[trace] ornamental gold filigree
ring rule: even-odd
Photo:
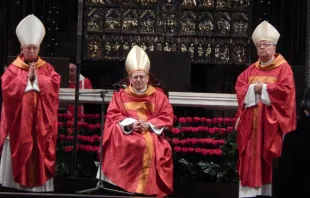
[[[102,40],[101,38],[97,36],[94,36],[90,38],[87,43],[87,55],[88,59],[95,60],[99,60],[101,58],[102,52]]]

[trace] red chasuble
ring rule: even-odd
[[[79,88],[82,89],[92,89],[92,86],[90,80],[86,78],[84,78],[84,82],[83,83],[81,79],[79,83]],[[75,106],[70,104],[69,106],[68,104],[68,110],[73,116],[74,114]],[[84,114],[84,107],[83,105],[79,105],[78,112],[78,114]],[[68,88],[75,88],[75,83],[71,83],[69,82]]]
[[[245,71],[241,73],[237,80],[235,87],[239,106],[237,116],[241,118],[237,126],[238,136],[237,140],[239,155],[238,170],[242,186],[259,187],[272,182],[272,161],[274,157],[279,157],[281,153],[283,136],[287,133],[296,129],[296,112],[295,87],[293,73],[290,66],[284,58],[278,53],[275,59],[269,66],[261,67],[259,61],[249,66]],[[261,81],[267,84],[267,92],[272,105],[268,106],[259,101],[257,105],[245,109],[244,101],[249,85],[257,82],[255,81]]]
[[[0,142],[1,147],[8,134],[10,141],[13,174],[15,182],[28,187],[35,187],[43,185],[46,181],[54,176],[56,153],[56,143],[58,127],[57,119],[58,105],[59,101],[58,96],[60,85],[60,76],[56,73],[51,65],[40,58],[35,64],[38,84],[40,92],[32,91],[25,93],[25,89],[28,81],[27,77],[29,66],[23,62],[23,57],[18,57],[6,70],[2,77],[3,104],[1,121]]]
[[[128,135],[124,134],[119,123],[126,118],[133,118],[137,120],[145,120],[159,128],[167,126],[171,127],[173,123],[173,109],[166,96],[162,91],[157,90],[150,85],[144,95],[137,95],[132,91],[131,87],[115,93],[108,107],[107,115],[103,137],[103,163],[102,168],[103,172],[113,183],[130,192],[148,195],[153,195],[164,196],[173,192],[173,167],[172,150],[168,142],[164,139],[163,134],[158,135],[153,132],[147,131],[139,133],[135,131]]]

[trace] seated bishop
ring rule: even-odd
[[[141,47],[134,46],[129,53],[125,63],[130,85],[126,88],[114,93],[113,97],[108,107],[106,121],[103,136],[103,147],[102,180],[106,181],[132,193],[148,195],[155,195],[161,197],[171,194],[173,190],[173,167],[172,150],[168,142],[164,137],[164,131],[165,127],[171,127],[173,123],[173,109],[167,97],[162,90],[156,88],[148,84],[149,80],[150,61],[147,55]],[[100,178],[98,173],[97,178]]]

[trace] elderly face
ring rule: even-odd
[[[260,41],[255,45],[256,47],[258,56],[260,56],[258,57],[262,59],[266,59],[268,60],[273,56],[275,55],[276,46],[272,43],[267,41]]]
[[[130,83],[133,87],[135,90],[140,91],[146,87],[149,81],[149,77],[148,74],[143,71],[135,71],[130,75],[129,79]]]
[[[31,45],[26,45],[21,47],[21,51],[25,59],[26,60],[30,62],[35,62],[37,60],[40,49],[40,47],[39,46],[30,44]]]
[[[69,81],[71,82],[75,82],[76,78],[76,65],[75,65],[71,63],[69,65]]]

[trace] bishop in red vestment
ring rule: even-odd
[[[69,83],[68,88],[75,88],[76,83],[76,65],[72,63],[70,63],[69,66]],[[81,89],[93,89],[92,86],[91,81],[87,78],[80,74],[79,80],[80,78],[79,87]],[[70,105],[72,104],[68,105],[68,112],[73,115],[74,115],[74,109],[75,109],[74,105]],[[85,113],[83,105],[79,105],[78,112],[78,114],[82,114],[83,115]]]
[[[271,196],[272,170],[272,160],[280,156],[282,148],[282,142],[285,134],[296,129],[296,112],[295,87],[293,73],[290,66],[283,56],[275,53],[277,41],[280,35],[276,29],[264,20],[255,30],[252,37],[256,47],[259,58],[257,62],[251,65],[239,75],[235,87],[239,106],[237,116],[239,119],[236,126],[238,134],[238,147],[239,155],[238,170],[240,178],[240,186],[239,197],[255,197],[259,195]]]
[[[33,15],[29,15],[21,21],[16,30],[17,35],[22,47],[22,52],[13,63],[9,65],[1,78],[2,82],[3,106],[1,114],[0,137],[0,144],[3,148],[0,169],[0,182],[2,186],[16,188],[22,190],[38,192],[39,191],[53,191],[53,180],[55,168],[56,152],[56,144],[58,127],[57,116],[59,100],[58,96],[60,85],[60,76],[54,70],[53,66],[38,57],[40,43],[43,39],[45,34],[45,30],[43,25],[39,19]]]
[[[139,47],[135,45],[130,52],[126,60],[126,68],[129,75],[130,86],[115,93],[114,94],[107,111],[107,115],[103,137],[103,163],[102,165],[103,179],[124,189],[130,192],[147,195],[156,195],[161,197],[172,193],[173,189],[173,171],[172,150],[163,133],[165,127],[171,127],[173,122],[173,111],[172,107],[163,91],[147,84],[149,79],[148,74],[150,66],[149,60],[145,52]]]

